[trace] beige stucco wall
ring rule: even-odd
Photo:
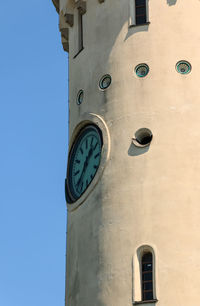
[[[87,198],[79,207],[72,211],[73,204],[69,206],[68,219],[67,265],[66,306],[131,306],[132,302],[139,299],[138,279],[136,254],[139,246],[148,245],[154,249],[156,265],[156,295],[159,306],[191,306],[198,305],[200,277],[199,270],[200,246],[200,157],[200,89],[199,85],[200,53],[200,0],[149,0],[149,15],[150,25],[129,28],[129,0],[107,0],[101,4],[96,0],[87,0],[87,13],[83,16],[84,32],[84,49],[75,59],[77,32],[76,20],[69,32],[69,105],[70,113],[69,138],[83,117],[90,113],[97,114],[103,118],[109,130],[111,151],[102,176]],[[153,133],[153,140],[149,148],[141,149],[135,148],[130,142],[136,130],[147,126]],[[175,69],[176,62],[183,59],[192,63],[192,72],[187,75],[178,74]],[[148,63],[150,71],[147,77],[140,79],[135,76],[134,67],[140,63]],[[98,83],[101,76],[108,73],[112,76],[112,85],[105,92],[98,90]],[[84,102],[80,107],[76,103],[76,95],[81,88],[85,91]]]

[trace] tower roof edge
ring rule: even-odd
[[[52,0],[53,3],[55,7],[57,12],[59,13],[59,0]]]
[[[61,10],[65,10],[64,11],[73,6],[81,0],[52,0],[53,3],[55,7],[57,12],[60,13]],[[83,0],[86,1],[88,0]]]

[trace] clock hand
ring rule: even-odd
[[[80,177],[77,183],[78,188],[79,187],[81,182],[82,182],[83,178],[84,175],[88,165],[88,163],[92,155],[93,151],[93,147],[91,145],[90,151],[89,149],[88,156],[87,155],[86,159],[84,163],[83,169]]]
[[[79,186],[82,180],[84,174],[88,165],[88,162],[92,152],[91,153],[91,148],[90,150],[87,157],[86,158],[85,162],[84,163],[82,172],[80,177],[77,183],[77,186]]]
[[[83,176],[85,172],[87,164],[87,157],[86,160],[84,163],[83,169],[80,177],[77,183],[77,186],[79,186],[81,181],[82,181]]]

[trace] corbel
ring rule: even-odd
[[[61,11],[59,20],[59,29],[61,33],[65,38],[66,34],[68,34],[68,29],[69,25],[66,23],[65,16],[63,12],[64,11]]]
[[[64,50],[68,52],[69,50],[69,27],[68,23],[66,23],[65,15],[64,14],[62,10],[60,14],[59,25],[59,29],[61,33],[61,37]]]
[[[79,0],[76,2],[76,6],[79,11],[82,15],[86,13],[86,1],[80,0]]]
[[[64,15],[66,23],[70,25],[70,27],[72,27],[74,23],[74,15],[72,14],[66,14]]]
[[[62,35],[61,34],[61,39],[64,51],[69,52],[69,43],[68,39],[67,39]]]

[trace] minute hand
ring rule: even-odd
[[[85,162],[84,163],[83,170],[79,179],[77,183],[77,186],[79,186],[82,181],[83,177],[84,174],[87,168],[88,164],[89,161],[92,155],[93,151],[93,147],[91,147],[88,153],[88,157],[87,155]]]

